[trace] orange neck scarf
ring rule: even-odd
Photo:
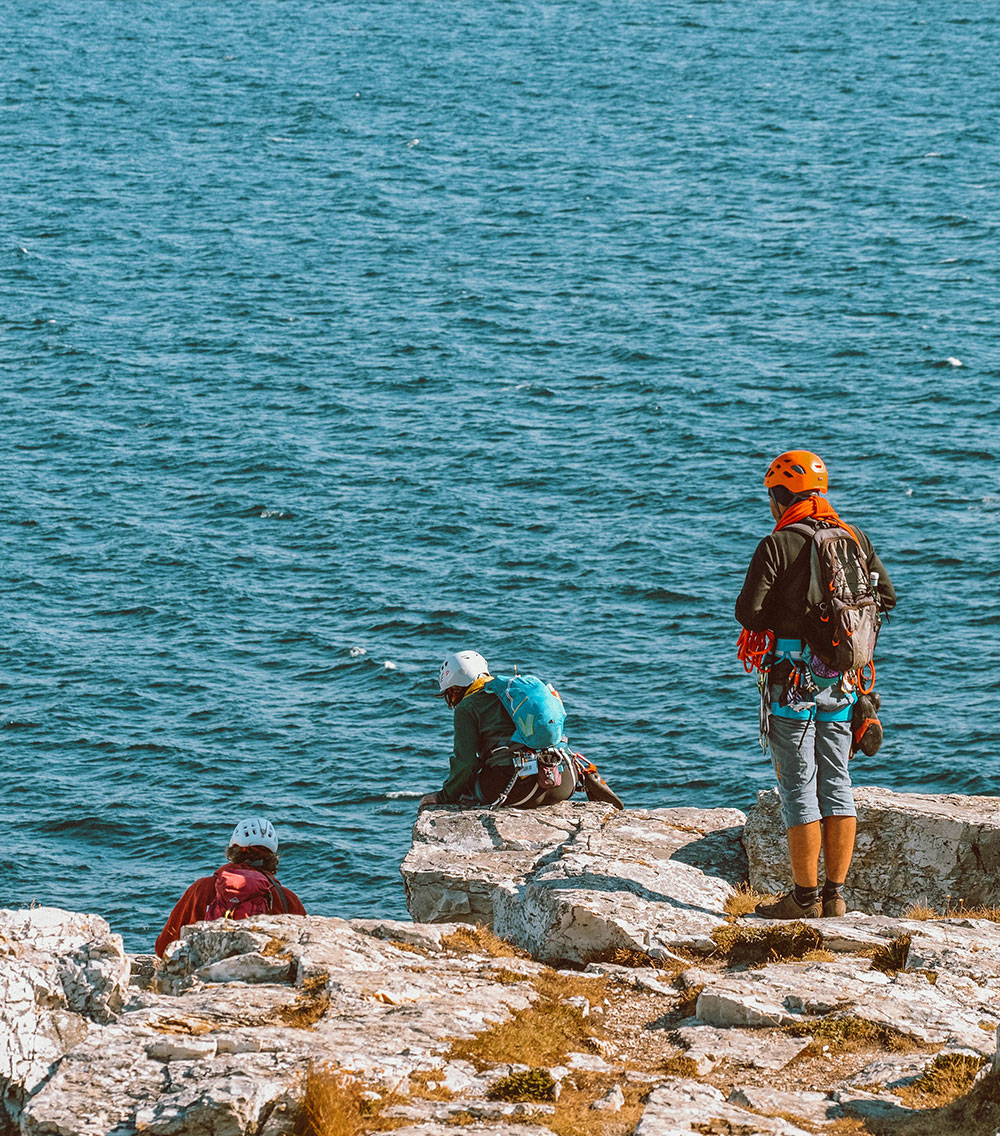
[[[778,531],[801,520],[813,518],[831,522],[840,526],[847,530],[855,540],[859,543],[857,535],[853,528],[842,521],[827,499],[820,495],[813,495],[805,499],[795,502],[787,509],[776,523],[773,531]]]

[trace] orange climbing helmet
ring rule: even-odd
[[[818,492],[826,494],[828,486],[828,473],[824,461],[814,453],[802,450],[787,451],[775,458],[770,464],[765,475],[764,484],[766,488],[784,487],[793,495]]]

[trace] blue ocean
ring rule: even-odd
[[[133,951],[146,951],[185,886],[217,866],[236,820],[266,814],[283,842],[281,877],[315,914],[404,917],[400,868],[420,796],[447,774],[451,714],[434,695],[440,659],[461,647],[553,681],[568,705],[568,734],[630,806],[749,806],[773,776],[757,744],[757,689],[735,657],[734,602],[755,545],[772,527],[762,480],[770,457],[796,447],[825,457],[835,507],[870,533],[900,596],[877,657],[887,739],[877,757],[854,760],[855,782],[918,792],[996,794],[1000,600],[1000,335],[997,322],[1000,251],[1000,8],[981,2],[687,0],[412,2],[64,0],[5,4],[1,58],[3,593],[0,905],[51,904],[105,915]]]

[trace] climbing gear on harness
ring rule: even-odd
[[[801,450],[787,451],[775,458],[770,464],[764,478],[765,487],[769,489],[781,485],[795,495],[807,492],[817,492],[826,493],[828,486],[828,471],[822,459],[812,452]]]
[[[488,665],[484,657],[475,651],[463,650],[447,656],[441,665],[438,678],[439,694],[443,695],[452,687],[466,687],[483,675],[488,675],[489,671]]]
[[[883,738],[883,728],[877,715],[881,705],[881,697],[877,692],[862,692],[858,696],[852,710],[851,724],[852,728],[851,756],[859,750],[867,756],[873,756],[880,748]]]
[[[566,715],[561,699],[553,687],[535,676],[516,674],[512,676],[498,675],[486,682],[482,688],[497,696],[513,720],[516,728],[510,742],[538,751],[558,745],[562,738]]]
[[[534,780],[534,786],[528,796],[517,801],[517,805],[524,805],[538,794],[562,784],[562,767],[571,757],[568,751],[553,746],[541,751],[535,751],[504,743],[494,749],[491,757],[509,757],[513,765],[513,770],[509,781],[499,796],[488,806],[491,812],[505,805],[518,781]],[[567,769],[568,774],[572,775],[572,769]]]

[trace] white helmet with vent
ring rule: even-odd
[[[237,824],[229,843],[241,847],[263,847],[268,849],[272,852],[276,852],[278,848],[278,839],[273,826],[270,821],[265,818],[258,817],[242,820]]]
[[[448,655],[442,663],[439,673],[439,690],[441,694],[453,687],[467,687],[478,678],[489,674],[487,661],[482,655],[474,651],[465,650]]]

